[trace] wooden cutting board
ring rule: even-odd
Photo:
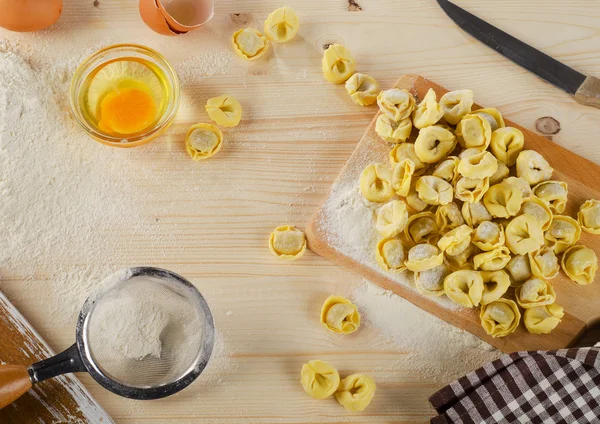
[[[581,286],[573,282],[561,271],[560,275],[551,281],[557,293],[557,303],[565,308],[565,318],[550,335],[535,335],[528,333],[522,323],[516,332],[508,337],[495,339],[487,335],[480,324],[479,309],[456,308],[447,298],[432,298],[420,295],[406,276],[383,271],[375,262],[375,245],[365,247],[372,252],[372,260],[367,260],[353,252],[343,240],[349,235],[334,232],[339,225],[332,225],[333,216],[331,206],[339,201],[333,194],[358,186],[359,176],[366,165],[373,163],[388,163],[390,145],[378,137],[375,131],[375,123],[378,113],[369,126],[335,182],[329,195],[322,207],[314,216],[306,231],[309,247],[314,252],[405,298],[421,308],[458,327],[466,330],[505,352],[523,350],[554,349],[567,347],[579,338],[591,324],[600,319],[600,280],[586,286]],[[537,150],[546,158],[554,169],[553,179],[567,182],[569,186],[568,204],[564,214],[575,217],[580,205],[587,199],[600,199],[600,166],[593,163],[506,119],[506,125],[519,128],[525,135],[525,149]],[[432,87],[440,98],[448,90],[418,75],[405,75],[398,80],[396,87],[410,91],[418,100]],[[584,232],[579,242],[593,249],[600,255],[600,236],[595,236]],[[474,104],[474,109],[482,107]]]
[[[63,423],[76,424],[113,424],[113,420],[91,396],[82,384],[72,374],[41,382],[14,403],[0,410],[0,424],[11,424],[40,423],[47,424]],[[40,360],[53,356],[55,354],[46,343],[4,295],[0,291],[0,363],[29,365]]]

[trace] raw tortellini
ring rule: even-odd
[[[219,125],[226,127],[234,127],[238,125],[241,119],[242,113],[242,108],[239,102],[235,98],[225,95],[212,98],[208,100],[205,108],[210,118]]]
[[[301,372],[301,383],[306,393],[316,399],[324,399],[335,393],[340,384],[340,377],[337,370],[327,362],[318,360],[313,360],[308,363],[303,365]]]
[[[461,225],[442,236],[438,242],[438,247],[446,254],[452,256],[457,256],[464,252],[471,244],[471,236],[473,229],[466,225]]]
[[[404,245],[400,239],[395,237],[389,237],[380,240],[377,245],[376,255],[376,259],[378,263],[384,270],[389,271],[400,272],[406,269],[405,263],[406,257]]]
[[[399,163],[406,159],[408,159],[412,161],[414,165],[414,174],[419,175],[425,171],[427,164],[423,163],[416,154],[414,144],[408,143],[401,143],[394,146],[390,152],[390,162],[392,166],[394,166]]]
[[[440,104],[444,112],[444,118],[446,122],[452,125],[457,125],[463,117],[471,111],[474,100],[474,93],[470,90],[457,90],[455,91],[449,92],[443,95],[440,100]]]
[[[390,143],[403,143],[409,138],[412,130],[412,122],[409,118],[399,121],[395,121],[384,114],[380,114],[377,119],[375,128],[376,132],[381,138]]]
[[[294,226],[287,225],[278,227],[270,234],[269,244],[269,248],[272,254],[280,259],[293,260],[297,259],[304,255],[307,245],[305,235],[302,231],[295,228]]]
[[[412,178],[414,174],[415,170],[415,165],[413,161],[409,159],[404,159],[394,166],[392,173],[392,186],[398,196],[405,197],[409,195],[412,185]]]
[[[491,335],[493,338],[504,337],[514,332],[518,327],[521,317],[520,311],[514,301],[505,298],[501,298],[486,305],[482,306],[480,314],[481,323],[487,334]]]
[[[568,191],[567,183],[560,181],[546,181],[536,185],[533,189],[533,194],[547,204],[552,212],[558,214],[562,213],[565,209],[567,201]]]
[[[524,147],[524,135],[519,129],[510,127],[497,128],[498,129],[492,133],[490,148],[495,157],[510,167],[515,164],[520,153]]]
[[[489,212],[486,208],[483,203],[479,202],[464,202],[461,212],[466,223],[472,227],[476,227],[481,223],[485,221],[492,221],[492,217]]]
[[[383,237],[393,237],[401,233],[406,226],[408,219],[408,214],[405,203],[399,200],[394,200],[381,207],[378,213],[376,223],[376,227]]]
[[[521,285],[531,277],[532,275],[529,258],[527,255],[515,255],[508,263],[504,269],[510,274],[511,280],[511,286],[515,286],[517,287]]]
[[[335,84],[341,84],[345,82],[354,74],[356,63],[352,55],[343,45],[337,44],[332,44],[325,50],[322,62],[322,70],[326,79]]]
[[[470,270],[458,270],[448,275],[444,281],[444,290],[446,295],[457,304],[468,308],[477,307],[480,303],[483,293],[483,280],[481,275],[479,272]]]
[[[415,273],[415,286],[420,293],[429,296],[435,296],[435,297],[444,295],[444,287],[443,285],[445,277],[453,271],[445,264],[443,262],[442,264],[433,268]]]
[[[392,172],[388,167],[378,164],[367,166],[363,171],[360,178],[360,190],[365,199],[374,202],[382,203],[391,199],[395,193],[392,184]]]
[[[566,250],[562,258],[562,267],[564,271],[570,279],[581,285],[587,285],[593,282],[598,266],[598,261],[595,252],[591,249],[581,245],[575,245]]]
[[[247,60],[255,60],[265,54],[269,46],[269,42],[263,34],[252,28],[244,28],[246,29],[241,29],[235,32],[232,37],[232,42],[235,53],[239,56]]]
[[[505,237],[504,228],[497,223],[490,221],[482,221],[477,227],[474,232],[472,241],[477,247],[486,252],[494,250],[504,246],[505,242]]]
[[[503,181],[508,177],[510,173],[510,169],[503,162],[499,161],[497,161],[497,168],[496,172],[489,177],[489,180],[490,186],[493,185],[497,184]]]
[[[439,229],[437,225],[436,218],[434,214],[430,212],[420,212],[409,217],[405,230],[405,236],[410,243],[414,245],[422,243],[435,243],[439,235]]]
[[[394,88],[389,90],[383,91],[377,96],[377,102],[381,111],[391,119],[397,121],[401,121],[410,117],[415,107],[415,100],[412,94],[405,90],[398,89]]]
[[[538,278],[533,278],[526,281],[522,286],[517,288],[515,293],[518,304],[524,309],[528,309],[537,306],[542,306],[554,303],[556,299],[556,295],[552,286],[545,280]]]
[[[546,244],[557,254],[559,254],[565,251],[576,243],[579,239],[581,235],[581,228],[578,222],[569,216],[555,215],[548,229],[545,233]]]
[[[360,315],[355,305],[345,298],[338,296],[329,296],[325,301],[322,307],[320,319],[322,325],[329,330],[339,334],[350,334],[357,330],[360,324]]]
[[[460,270],[471,270],[474,268],[472,259],[474,255],[480,251],[475,245],[471,244],[460,254],[454,256],[446,254],[445,256],[445,260],[448,265],[451,269],[455,271]]]
[[[505,179],[504,178],[504,182],[516,187],[521,191],[523,199],[527,199],[533,195],[532,189],[528,182],[522,178],[518,177],[509,177]]]
[[[458,139],[458,143],[464,148],[475,148],[479,150],[486,150],[491,143],[492,129],[489,120],[480,114],[467,114],[461,119],[456,128],[456,135]]]
[[[192,126],[189,130],[186,137],[186,149],[191,158],[195,160],[204,160],[214,155],[219,152],[222,146],[223,136],[219,128],[211,124],[200,123]]]
[[[421,129],[414,145],[415,152],[418,158],[424,163],[437,163],[448,155],[456,146],[456,139],[453,133],[444,127],[434,125]]]
[[[437,267],[443,263],[443,254],[436,246],[429,244],[418,244],[409,250],[407,259],[405,263],[406,267],[411,271],[425,271]]]
[[[491,271],[495,271],[503,269],[507,265],[511,258],[509,249],[504,246],[502,246],[496,249],[478,254],[473,257],[473,262],[474,268],[478,270]]]
[[[564,315],[564,309],[555,303],[554,304],[534,307],[525,310],[523,318],[525,326],[530,333],[535,334],[549,334],[561,321]]]
[[[421,200],[430,205],[446,205],[453,201],[453,188],[449,183],[437,177],[429,175],[430,176],[423,176],[418,179],[416,183],[416,190]]]
[[[496,218],[508,218],[516,215],[520,211],[523,199],[521,191],[515,187],[503,182],[492,186],[484,195],[483,199],[483,203],[491,215]]]
[[[489,177],[495,174],[498,168],[498,161],[490,152],[484,151],[480,151],[476,149],[466,149],[461,155],[457,170],[459,174],[465,177],[481,179]]]
[[[376,387],[375,381],[369,376],[362,374],[353,374],[343,379],[340,383],[335,395],[336,400],[349,411],[354,412],[362,411],[369,405],[373,398],[375,393]]]
[[[483,197],[489,188],[489,178],[485,178],[481,179],[477,178],[462,177],[457,182],[455,186],[455,195],[457,199],[467,203],[473,203],[481,201]]]
[[[360,73],[355,73],[346,81],[345,86],[347,91],[354,103],[361,106],[366,106],[374,104],[380,91],[379,83],[373,78],[368,75]]]
[[[299,20],[294,10],[287,6],[274,10],[267,18],[264,23],[264,31],[266,36],[272,41],[279,43],[286,43],[293,39],[296,35],[299,28]]]
[[[459,157],[454,156],[450,156],[438,163],[432,174],[434,176],[441,178],[454,186],[460,177],[460,175],[458,172],[458,165],[460,161]]]
[[[494,271],[482,271],[481,274],[484,286],[481,302],[482,305],[486,305],[500,299],[508,290],[510,286],[510,276],[503,270],[498,270]]]
[[[578,215],[578,221],[582,229],[587,232],[593,234],[600,234],[600,201],[596,200],[587,200],[580,208]]]
[[[416,108],[413,113],[413,124],[416,128],[421,129],[436,124],[444,115],[444,110],[441,105],[437,101],[437,97],[435,91],[430,88],[420,104]]]
[[[532,196],[524,200],[521,207],[520,214],[528,214],[532,216],[537,219],[540,223],[543,231],[547,231],[550,226],[553,218],[553,214],[548,205],[544,202],[535,196]]]
[[[539,249],[528,254],[532,274],[536,277],[547,280],[555,278],[558,274],[560,269],[558,259],[553,250],[545,246],[544,246]]]
[[[532,186],[551,179],[553,173],[553,169],[545,159],[538,152],[531,150],[522,150],[517,157],[516,166],[517,176],[522,178]]]
[[[439,206],[436,211],[436,222],[439,229],[439,233],[443,235],[449,231],[462,225],[465,223],[464,219],[456,203],[452,202],[445,205]]]
[[[544,234],[539,221],[530,215],[524,214],[516,217],[509,222],[505,229],[506,245],[514,255],[524,255],[540,248],[544,243]]]

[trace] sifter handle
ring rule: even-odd
[[[20,365],[0,365],[0,409],[1,409],[9,405],[31,389],[32,383],[27,367]]]
[[[592,76],[588,76],[585,80],[574,95],[575,100],[582,104],[595,107],[600,108],[600,79]]]

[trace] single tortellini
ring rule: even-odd
[[[320,320],[322,325],[329,330],[339,334],[350,334],[357,330],[360,324],[360,315],[355,305],[345,298],[338,296],[329,296],[325,301],[321,309]]]
[[[476,149],[467,149],[461,153],[457,170],[461,176],[465,177],[481,179],[492,176],[497,171],[498,165],[498,161],[490,152],[484,151],[480,151]]]
[[[414,144],[415,153],[423,163],[437,163],[446,157],[449,153],[453,151],[456,145],[456,139],[453,133],[446,128],[440,126],[434,125],[424,128],[418,132],[419,134]]]
[[[458,172],[458,166],[460,159],[456,156],[450,156],[438,163],[433,172],[432,175],[441,178],[454,186],[460,177],[460,175]]]
[[[435,214],[436,216],[436,222],[438,226],[440,234],[444,234],[453,229],[465,224],[464,219],[456,203],[452,202],[445,205],[442,205],[438,207]]]
[[[582,229],[587,232],[593,234],[600,234],[600,201],[594,199],[588,200],[583,204],[581,206],[577,216],[578,217],[578,221]]]
[[[336,84],[341,84],[347,81],[355,72],[356,62],[351,54],[343,45],[337,44],[332,44],[325,50],[322,62],[322,70],[326,79],[330,82]]]
[[[478,225],[473,234],[472,241],[479,249],[486,252],[494,250],[504,246],[505,242],[505,235],[503,226],[491,221],[483,221]]]
[[[435,215],[431,212],[420,212],[409,217],[405,230],[405,236],[410,243],[414,245],[422,243],[435,243],[439,235],[439,229],[436,222]]]
[[[219,128],[211,124],[200,123],[192,126],[188,131],[186,138],[186,149],[188,153],[193,160],[204,160],[214,155],[219,152],[222,146],[223,136]]]
[[[442,236],[438,242],[438,246],[443,253],[452,256],[457,256],[464,252],[471,244],[471,237],[473,230],[472,228],[466,225],[461,225]]]
[[[535,277],[528,280],[521,286],[515,289],[515,295],[518,303],[522,308],[527,309],[537,306],[549,305],[555,302],[556,298],[556,294],[552,286],[545,280]]]
[[[494,185],[504,181],[505,179],[509,177],[510,171],[510,169],[503,162],[499,161],[496,162],[498,162],[498,166],[496,172],[489,177],[490,185]]]
[[[508,290],[510,286],[510,276],[503,270],[497,270],[495,271],[481,271],[484,287],[481,301],[481,305],[486,305],[500,299]]]
[[[376,227],[377,229],[383,237],[393,237],[401,233],[406,226],[408,219],[408,214],[405,203],[400,200],[393,200],[380,208],[376,221]]]
[[[407,268],[405,264],[406,256],[404,246],[400,238],[390,237],[389,238],[385,238],[379,241],[377,245],[376,255],[376,259],[379,265],[386,271],[399,272],[403,271]]]
[[[346,410],[353,412],[357,412],[362,411],[369,405],[373,398],[376,390],[376,385],[373,379],[369,376],[362,374],[354,374],[345,378],[341,381],[337,390],[335,393],[335,397],[340,404],[345,407]]]
[[[407,259],[405,263],[406,266],[409,270],[414,272],[419,271],[423,271],[437,267],[443,263],[443,254],[436,246],[424,243],[413,246],[409,251]]]
[[[415,172],[415,165],[413,161],[409,159],[405,159],[400,162],[394,166],[392,174],[392,186],[398,196],[407,197],[411,190],[412,184],[412,178]]]
[[[445,121],[452,125],[457,125],[463,117],[471,111],[474,100],[474,95],[472,90],[457,90],[455,91],[449,92],[443,95],[440,100],[440,104],[444,112],[444,117]]]
[[[427,168],[427,164],[423,163],[416,154],[414,144],[410,143],[402,143],[394,146],[390,152],[389,156],[392,167],[406,159],[410,159],[414,165],[414,175],[419,175],[423,173]]]
[[[521,207],[519,214],[528,214],[532,216],[537,219],[540,223],[543,231],[547,231],[550,226],[553,218],[553,214],[548,205],[544,202],[535,196],[532,196],[526,199],[525,199]]]
[[[496,218],[508,218],[517,215],[521,208],[523,200],[520,189],[503,182],[498,184],[491,186],[488,191],[484,194],[483,203],[491,215]]]
[[[413,95],[406,90],[395,88],[383,91],[377,96],[377,102],[381,111],[391,119],[397,121],[401,121],[410,117],[415,108],[415,100]]]
[[[508,263],[504,269],[510,274],[511,280],[511,286],[518,287],[531,278],[532,274],[528,255],[515,255]]]
[[[457,304],[469,308],[475,307],[479,306],[483,292],[483,280],[481,275],[479,272],[470,270],[458,270],[448,275],[444,281],[444,290],[446,295]]]
[[[269,42],[263,34],[252,28],[244,28],[246,29],[241,29],[235,32],[232,37],[232,42],[235,53],[239,56],[247,60],[255,60],[264,55],[269,47]]]
[[[492,138],[490,148],[496,158],[504,163],[509,167],[513,166],[516,162],[517,158],[524,147],[524,136],[521,130],[511,127],[502,127],[504,128],[499,128],[492,133]]]
[[[514,332],[518,327],[521,318],[521,314],[515,302],[508,299],[502,298],[481,307],[480,317],[482,325],[487,334],[495,338],[504,337]]]
[[[506,245],[514,255],[524,255],[540,248],[544,243],[544,234],[539,221],[530,215],[526,214],[518,216],[511,220],[505,228]]]
[[[360,190],[365,199],[374,202],[382,203],[388,201],[394,196],[395,192],[392,186],[392,172],[388,167],[380,164],[373,164],[366,167],[362,172],[360,179]]]
[[[474,245],[470,243],[469,247],[459,254],[454,256],[446,254],[444,257],[445,262],[453,271],[460,270],[473,270],[473,262],[472,258],[481,251]]]
[[[444,263],[428,270],[420,271],[415,273],[415,286],[420,293],[429,296],[437,297],[444,295],[444,287],[443,285],[445,277],[453,271]]]
[[[522,178],[532,186],[534,186],[544,181],[550,180],[553,173],[553,169],[542,155],[535,151],[531,150],[524,150],[517,156],[516,167],[517,176]]]
[[[562,267],[564,271],[570,279],[581,285],[586,285],[591,284],[594,280],[596,272],[598,268],[598,261],[595,252],[591,249],[581,245],[575,245],[566,250],[562,258]]]
[[[461,119],[456,128],[456,135],[458,139],[458,143],[464,148],[475,148],[479,150],[486,150],[490,144],[491,140],[492,130],[489,121],[483,116],[479,114],[467,114]]]
[[[568,194],[568,186],[566,182],[558,181],[545,181],[533,187],[533,194],[547,204],[552,212],[559,214],[564,212],[566,206]]]
[[[501,114],[500,111],[494,108],[484,108],[486,109],[481,109],[471,112],[484,117],[490,124],[492,131],[505,127],[505,123]]]
[[[279,43],[286,43],[293,39],[296,35],[299,28],[299,20],[294,10],[287,6],[274,10],[267,18],[264,23],[264,31],[266,36],[272,41]]]
[[[291,225],[278,226],[270,235],[269,242],[269,248],[272,254],[280,259],[291,260],[297,259],[303,256],[306,250],[307,244],[305,234]]]
[[[415,188],[421,200],[430,205],[445,205],[451,202],[454,199],[452,186],[447,182],[440,178],[429,175],[420,177],[417,181]]]
[[[559,215],[555,215],[548,229],[545,233],[546,244],[557,254],[559,254],[565,251],[579,241],[581,234],[581,228],[578,222],[569,216]]]
[[[422,212],[431,207],[431,206],[422,201],[415,190],[415,184],[412,184],[411,189],[408,194],[404,199],[406,203],[409,210],[409,213],[414,214]]]
[[[531,308],[525,310],[523,318],[525,326],[530,333],[539,335],[548,334],[558,326],[564,316],[564,309],[555,303],[549,305],[539,306]]]
[[[308,364],[304,364],[301,371],[301,383],[306,393],[316,399],[324,399],[332,395],[338,388],[340,384],[340,377],[337,370],[327,362],[318,360],[311,360]]]
[[[546,280],[553,279],[558,275],[560,268],[557,256],[554,251],[546,246],[542,246],[541,248],[528,254],[532,274],[536,277]]]
[[[527,199],[533,195],[532,189],[528,182],[522,178],[518,177],[509,177],[505,179],[504,178],[504,182],[516,187],[521,191],[523,199]]]
[[[381,113],[376,120],[375,132],[385,141],[396,144],[405,142],[410,136],[412,129],[412,122],[409,117],[400,121],[396,121]]]
[[[379,83],[372,77],[368,75],[360,73],[355,73],[346,81],[345,86],[347,91],[354,103],[361,106],[367,106],[376,103],[380,88]]]
[[[457,182],[455,186],[455,197],[463,202],[470,203],[480,202],[489,188],[489,178],[480,179],[476,178],[462,177]]]
[[[481,223],[487,221],[492,221],[492,216],[486,208],[481,202],[465,202],[462,207],[461,212],[466,224],[472,227],[476,227]]]
[[[499,247],[499,248],[486,252],[481,253],[473,257],[474,268],[477,270],[490,271],[495,271],[503,269],[508,263],[511,259],[510,250],[504,246]]]
[[[225,95],[215,97],[208,100],[205,108],[210,118],[219,125],[226,127],[234,127],[238,125],[241,119],[242,113],[242,108],[239,102],[231,96]]]
[[[416,108],[413,113],[413,125],[419,129],[434,125],[444,116],[444,110],[441,105],[437,101],[437,97],[435,92],[431,87],[424,97],[422,101]]]

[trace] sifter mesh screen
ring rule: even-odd
[[[132,387],[143,388],[152,388],[175,382],[194,367],[202,349],[203,317],[200,306],[190,289],[165,279],[149,276],[137,276],[118,284],[101,295],[90,310],[86,329],[89,353],[92,360],[103,374],[121,384]]]

